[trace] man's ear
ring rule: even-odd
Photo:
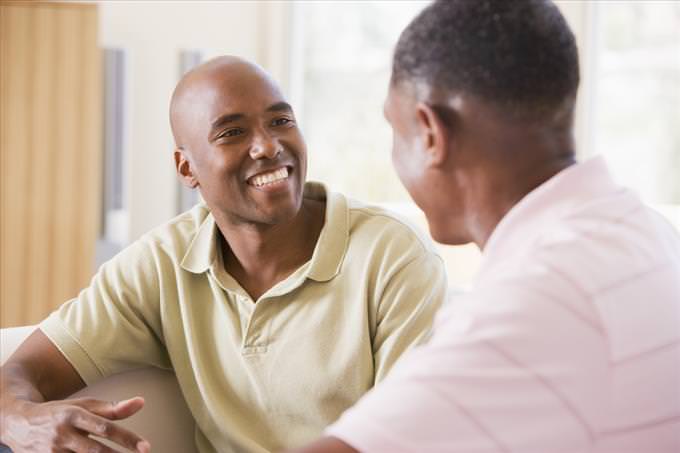
[[[450,138],[448,125],[446,123],[446,118],[435,107],[423,102],[419,102],[416,107],[417,111],[416,113],[419,130],[423,140],[424,147],[429,165],[437,167],[443,165],[449,156],[450,150]]]
[[[197,180],[192,170],[190,161],[182,148],[176,148],[174,152],[174,157],[176,169],[178,176],[183,184],[187,187],[191,188],[195,188],[199,185]]]

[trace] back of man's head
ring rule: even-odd
[[[449,95],[461,94],[475,97],[516,118],[540,119],[545,117],[560,118],[570,117],[573,110],[579,79],[578,55],[574,36],[556,6],[548,0],[437,0],[422,11],[403,32],[396,47],[393,64],[392,83],[397,84],[405,81],[425,85]]]

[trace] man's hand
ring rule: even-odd
[[[0,369],[0,441],[10,447],[14,453],[46,452],[107,453],[115,451],[89,436],[93,435],[110,441],[138,453],[150,452],[150,444],[144,439],[112,422],[129,417],[140,410],[144,404],[143,398],[139,397],[116,403],[87,398],[68,400],[63,399],[84,387],[85,383],[72,365],[41,330],[37,328]]]
[[[87,398],[40,403],[17,401],[11,413],[3,416],[3,440],[15,453],[44,452],[112,453],[116,452],[88,435],[93,435],[113,442],[134,452],[143,453],[150,453],[150,443],[139,436],[117,425],[113,420],[125,419],[139,411],[145,405],[142,397],[137,397],[116,403]]]

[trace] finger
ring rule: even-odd
[[[149,451],[149,443],[144,439],[138,435],[120,426],[106,418],[91,413],[84,409],[79,409],[72,417],[71,423],[76,428],[88,433],[111,441],[128,449],[143,452]]]
[[[66,438],[63,447],[67,449],[66,451],[80,453],[89,453],[93,452],[102,453],[117,453],[117,452],[100,442],[87,436],[87,433],[76,432]]]
[[[139,453],[150,453],[151,451],[151,445],[148,441],[144,440],[136,445],[137,449]]]
[[[145,401],[143,398],[138,396],[133,398],[115,403],[109,407],[112,412],[109,418],[117,420],[126,418],[136,413],[144,407]]]
[[[106,401],[88,398],[72,400],[72,403],[100,416],[114,420],[118,420],[126,418],[134,414],[143,408],[145,402],[143,398],[138,396],[133,398],[117,402]]]

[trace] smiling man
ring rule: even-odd
[[[113,404],[94,400],[56,401],[103,377],[135,367],[154,366],[174,370],[196,423],[196,441],[199,452],[263,452],[293,446],[311,440],[385,376],[402,353],[425,338],[446,290],[442,261],[434,254],[429,243],[389,213],[330,192],[320,184],[306,183],[307,151],[292,110],[271,78],[258,67],[235,57],[219,57],[189,72],[178,84],[171,102],[171,123],[176,145],[174,156],[178,175],[187,186],[199,189],[205,202],[141,238],[99,269],[90,286],[47,318],[2,369],[0,439],[18,452],[91,451],[100,445],[86,435],[93,433],[140,452],[149,451],[148,442],[111,422],[139,411],[144,402],[139,398]]]

